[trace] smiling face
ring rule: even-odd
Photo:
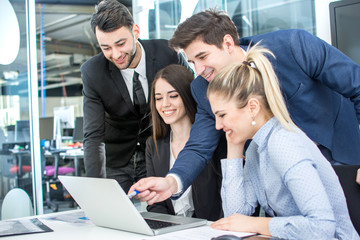
[[[96,37],[99,44],[104,55],[108,60],[116,65],[120,69],[135,68],[140,60],[141,50],[137,51],[137,47],[136,43],[139,36],[139,28],[135,23],[132,30],[126,27],[122,27],[118,29],[111,32],[104,32],[96,27]]]
[[[248,106],[246,106],[240,109],[237,106],[233,97],[231,100],[225,99],[222,95],[216,94],[211,94],[209,97],[210,104],[216,120],[216,124],[215,126],[217,130],[223,130],[227,134],[227,138],[231,140],[232,143],[236,144],[245,143],[247,140],[252,138],[256,131],[256,129],[251,125],[252,119],[251,112]]]
[[[210,45],[206,43],[200,38],[196,39],[189,44],[184,50],[185,53],[188,59],[188,62],[193,64],[195,68],[196,74],[201,76],[210,82],[219,71],[226,66],[227,66],[236,62],[241,62],[244,58],[244,54],[239,46],[235,46],[233,40],[230,35],[225,35],[223,41],[222,48],[219,48],[215,45]]]
[[[156,109],[163,120],[167,124],[174,124],[179,122],[188,117],[182,100],[179,93],[175,89],[172,85],[170,85],[164,78],[160,78],[156,81],[155,88],[155,103]]]

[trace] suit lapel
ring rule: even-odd
[[[146,64],[146,75],[148,83],[148,88],[149,92],[147,101],[149,102],[151,93],[151,87],[155,74],[154,70],[156,69],[156,58],[154,53],[153,55],[153,49],[151,45],[146,41],[141,41],[139,38],[139,41],[142,45],[145,51],[145,56],[146,56],[145,60]],[[112,78],[123,97],[130,110],[135,114],[137,115],[138,114],[132,102],[125,82],[120,71],[113,63],[109,62],[109,66],[111,73]],[[148,109],[146,110],[149,110],[149,106],[148,104]]]
[[[157,176],[165,177],[168,172],[169,172],[170,160],[170,136],[168,135],[167,137],[158,141],[158,150],[159,148],[161,158],[160,158],[158,162],[157,160],[158,166],[155,168],[159,170],[158,171]]]
[[[150,44],[149,45],[147,41],[141,41],[139,38],[138,40],[142,45],[145,51],[146,72],[146,78],[147,76],[149,94],[147,99],[149,103],[151,91],[151,87],[155,74],[154,69],[156,69],[156,58],[154,52],[153,54],[153,49]]]
[[[123,98],[125,102],[129,108],[134,114],[138,114],[132,102],[124,79],[120,71],[113,63],[109,62],[109,66],[111,74],[112,79],[117,87]]]
[[[172,154],[170,151],[170,135],[169,133],[166,137],[157,141],[159,151],[159,155],[162,157],[158,159],[157,159],[155,169],[155,175],[161,177],[165,177],[168,172],[169,172],[170,162],[170,154]],[[172,202],[169,198],[165,202],[168,208],[172,214],[176,214],[175,213]],[[157,157],[159,156],[156,153],[155,153]]]

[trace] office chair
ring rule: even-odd
[[[338,176],[339,180],[344,192],[346,199],[350,217],[353,224],[358,233],[360,234],[360,186],[355,182],[357,171],[360,167],[360,165],[332,165],[335,171]]]
[[[65,150],[56,150],[50,151],[54,158],[54,161],[52,165],[47,165],[46,162],[45,150],[42,146],[41,151],[43,171],[44,175],[43,174],[44,190],[44,194],[45,200],[44,205],[56,212],[58,211],[60,202],[57,200],[63,200],[64,191],[58,179],[58,175],[63,175],[70,174],[75,172],[75,168],[71,167],[59,166],[60,158],[60,153]],[[52,196],[51,192],[57,193],[58,197]],[[75,203],[71,202],[70,207]]]
[[[11,189],[15,187],[25,189],[28,193],[32,192],[31,168],[30,152],[29,150],[19,151],[11,151],[6,149],[0,151],[1,167],[1,175],[7,183],[7,189]]]

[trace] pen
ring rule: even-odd
[[[133,198],[133,197],[139,193],[141,193],[139,191],[135,190],[134,191],[127,195],[129,199]]]

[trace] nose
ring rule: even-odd
[[[113,48],[111,54],[111,55],[113,59],[117,59],[120,58],[121,55],[121,51],[119,49],[115,48]]]
[[[194,63],[194,65],[195,71],[198,76],[201,75],[202,75],[203,71],[204,73],[205,68],[204,66],[198,63]]]
[[[168,97],[164,97],[163,99],[162,106],[164,107],[168,107],[170,105],[170,101]]]
[[[215,127],[218,131],[219,130],[223,129],[224,126],[222,122],[219,118],[216,118]]]

